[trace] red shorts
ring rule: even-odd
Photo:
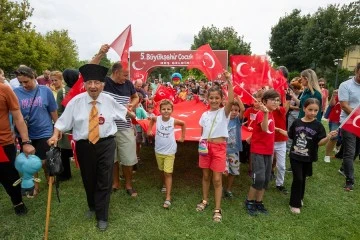
[[[219,143],[209,142],[208,143],[208,152],[207,156],[199,155],[199,167],[202,168],[208,168],[215,172],[224,172],[226,167],[226,148],[227,146],[226,142]]]

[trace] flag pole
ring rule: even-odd
[[[257,102],[258,100],[251,94],[237,83],[235,83],[235,85],[239,87],[245,92],[252,97],[253,100]],[[234,83],[234,81],[232,82]]]

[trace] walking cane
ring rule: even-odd
[[[52,196],[52,188],[54,180],[54,176],[50,176],[49,179],[48,199],[47,202],[46,219],[45,230],[44,239],[47,240],[48,238],[49,223],[50,219],[51,200]]]

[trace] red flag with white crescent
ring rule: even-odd
[[[208,80],[212,81],[217,79],[221,79],[224,67],[214,53],[211,48],[209,44],[207,44],[198,48],[194,54],[187,68],[189,69],[196,68],[202,71],[208,79]]]
[[[122,64],[123,67],[127,69],[128,67],[128,59],[129,49],[132,45],[132,38],[131,25],[129,25],[110,45],[111,49],[112,47],[116,53],[120,56],[120,60]]]
[[[157,88],[156,94],[155,92],[154,97],[155,98],[153,98],[155,102],[159,102],[164,99],[168,99],[172,101],[173,102],[175,98],[174,93],[172,90],[172,89],[165,87],[167,86],[161,85]]]
[[[267,60],[264,56],[251,55],[236,55],[234,56],[230,56],[230,62],[232,70],[233,80],[234,83],[242,84],[244,89],[249,89],[251,95],[260,89],[266,86],[272,87],[272,83],[268,80],[267,76],[269,68],[269,64]]]
[[[358,137],[360,137],[360,105],[355,108],[343,122],[340,126],[339,128],[343,129],[357,136]]]
[[[84,84],[84,82],[83,78],[80,73],[78,79],[71,89],[70,89],[68,93],[64,98],[62,102],[62,105],[65,107],[71,99],[77,95],[86,91]]]
[[[238,95],[243,103],[250,105],[253,103],[254,99],[252,95],[246,90],[243,87],[243,83],[239,84],[238,83],[234,83],[234,88],[233,86],[234,92],[234,93]]]

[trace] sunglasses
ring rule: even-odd
[[[319,84],[320,87],[324,87],[326,85],[322,84]]]

